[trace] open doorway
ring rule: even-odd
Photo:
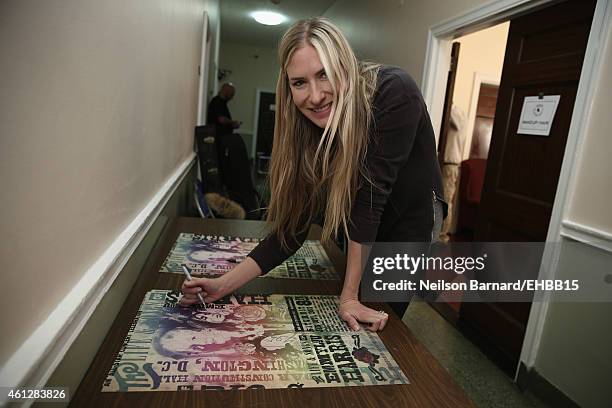
[[[473,74],[469,108],[465,115],[466,124],[461,125],[460,112],[446,111],[442,118],[457,119],[442,129],[464,129],[464,142],[457,149],[456,157],[463,159],[455,170],[456,188],[454,228],[447,229],[447,240],[491,242],[543,242],[547,239],[559,184],[568,182],[560,179],[576,97],[596,2],[570,0],[548,3],[529,10],[521,9],[505,10],[509,26],[499,87],[484,81],[476,85]],[[434,306],[452,321],[507,373],[513,376],[518,364],[530,314],[531,303],[460,303]],[[559,105],[544,135],[519,128],[527,103],[535,100],[557,99]],[[424,92],[434,106],[441,95],[434,85]],[[490,27],[497,17],[493,13],[487,18],[481,16],[477,25]],[[440,73],[435,62],[426,77],[425,85]],[[459,23],[450,37],[459,39],[466,28]],[[445,134],[440,132],[440,140],[453,148],[457,138],[445,140]],[[479,53],[492,53],[494,49],[482,47]],[[458,111],[459,98],[452,98],[456,102],[454,110]],[[551,260],[543,259],[542,266]]]
[[[440,131],[439,144],[439,159],[442,172],[445,195],[449,210],[440,235],[440,240],[444,242],[464,242],[473,240],[491,137],[509,27],[510,23],[506,21],[454,39],[452,45],[452,53],[444,106],[445,110]],[[455,326],[460,318],[461,302],[434,302],[430,305]]]
[[[455,39],[457,54],[456,70],[452,87],[448,91],[452,96],[445,115],[449,120],[441,134],[441,144],[444,144],[444,152],[440,152],[445,194],[449,207],[449,214],[444,223],[440,239],[444,241],[472,241],[479,206],[496,107],[498,90],[502,72],[509,22],[505,22]]]

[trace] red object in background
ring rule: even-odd
[[[461,167],[459,191],[459,200],[458,231],[468,230],[469,232],[473,232],[476,226],[478,210],[480,203],[487,161],[486,159],[469,159],[461,163]]]

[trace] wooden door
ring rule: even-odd
[[[545,241],[553,205],[582,65],[596,0],[570,0],[547,7],[512,20],[510,26],[481,203],[475,237],[476,241]],[[527,303],[463,303],[459,325],[500,367],[512,374],[517,367],[531,304]],[[549,136],[516,134],[524,97],[541,95],[561,95]]]
[[[476,114],[471,143],[469,159],[487,159],[488,155],[494,120],[499,86],[486,84],[481,84],[477,104]]]
[[[269,156],[272,150],[272,146],[274,133],[275,113],[275,93],[260,91],[258,96],[259,100],[259,104],[256,134],[256,153],[263,154]]]

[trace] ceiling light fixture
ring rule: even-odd
[[[277,25],[282,23],[286,21],[286,17],[278,13],[269,11],[257,11],[250,14],[255,20],[261,24],[266,25]]]

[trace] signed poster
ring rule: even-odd
[[[257,245],[259,241],[257,238],[243,238],[185,233],[181,233],[161,268],[161,272],[177,273],[182,274],[181,264],[185,264],[190,270],[193,276],[202,277],[217,277],[232,269],[246,257]],[[266,276],[273,278],[284,278],[330,280],[339,280],[338,275],[319,241],[307,240],[297,252],[283,263],[269,272]]]
[[[407,384],[408,380],[376,334],[365,330],[352,333],[337,314],[338,298],[333,296],[265,295],[234,295],[204,306],[186,308],[178,306],[179,293],[165,290],[154,290],[147,293],[137,315],[102,387],[103,392],[205,390],[323,387],[399,384]]]

